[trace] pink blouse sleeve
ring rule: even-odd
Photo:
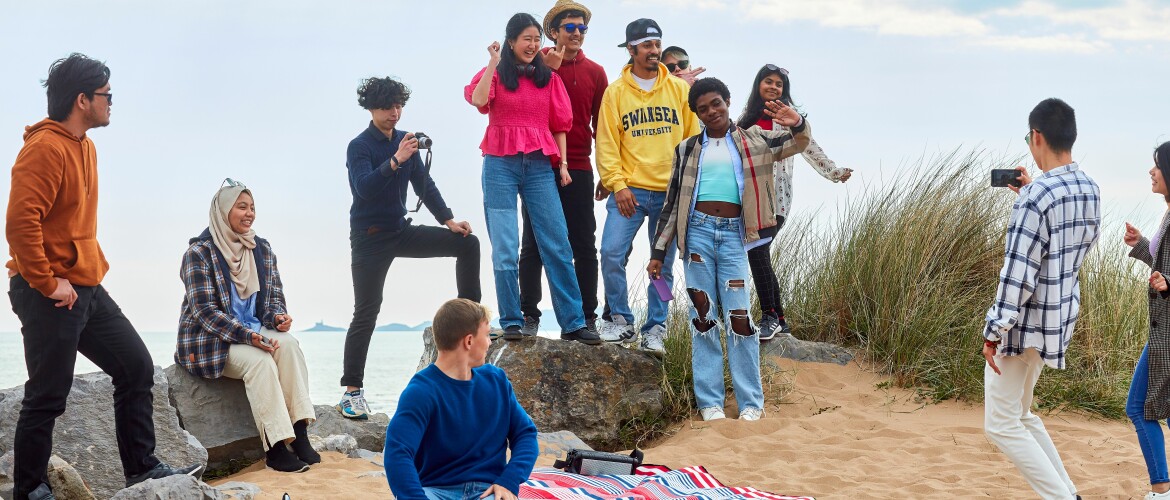
[[[482,69],[474,76],[469,85],[465,86],[465,99],[470,105],[472,102],[472,98],[475,88],[482,78],[486,70],[486,67]],[[481,114],[488,114],[491,102],[494,100],[496,86],[498,82],[498,76],[493,72],[492,83],[489,89],[488,104],[477,108]]]
[[[549,128],[554,133],[563,132],[567,132],[571,129],[573,118],[572,109],[567,92],[559,75],[553,73],[548,86],[550,93]]]

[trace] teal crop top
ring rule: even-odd
[[[721,138],[709,138],[707,146],[704,150],[700,167],[701,173],[697,190],[696,201],[720,201],[741,204],[741,193],[734,167],[732,163],[729,148],[726,142],[730,137],[726,136]]]

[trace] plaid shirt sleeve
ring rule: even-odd
[[[798,126],[790,129],[780,128],[769,131],[757,128],[750,129],[766,138],[769,150],[763,158],[754,161],[760,165],[773,163],[805,151],[811,141],[811,128],[807,120],[803,120]]]
[[[181,273],[190,312],[195,320],[201,325],[203,331],[211,333],[230,343],[251,344],[251,332],[247,327],[221,308],[217,298],[218,293],[214,276],[211,269],[212,263],[193,246],[184,255]]]
[[[989,310],[986,317],[987,323],[984,333],[985,338],[992,341],[997,341],[1017,323],[1022,305],[1029,301],[1035,290],[1044,250],[1048,245],[1049,234],[1045,220],[1035,203],[1022,193],[1013,209],[1011,221],[1008,227],[1004,263],[1000,273],[999,284],[994,304]]]
[[[683,169],[687,162],[687,157],[694,149],[693,141],[689,139],[679,144],[675,150],[672,172],[663,206],[660,212],[660,216],[656,224],[654,243],[651,249],[651,259],[665,261],[666,252],[670,251],[669,246],[676,236],[679,217],[679,194],[682,188],[684,174]],[[689,210],[690,206],[682,209]],[[681,217],[689,216],[685,213]]]
[[[275,331],[276,327],[275,315],[288,313],[282,283],[278,269],[277,260],[270,244],[266,240],[264,244],[265,256],[262,263],[266,271],[267,287],[269,296],[261,320],[261,324]]]

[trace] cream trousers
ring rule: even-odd
[[[1076,498],[1076,489],[1066,471],[1053,442],[1039,417],[1031,412],[1034,388],[1044,366],[1043,361],[1036,349],[1030,348],[1017,356],[997,356],[995,360],[1002,373],[998,375],[985,363],[985,434],[1014,464],[1028,483],[1042,499],[1067,500]]]
[[[243,380],[247,396],[265,451],[273,444],[294,437],[292,423],[306,419],[315,420],[315,412],[309,396],[308,373],[304,356],[294,335],[264,328],[260,333],[278,342],[279,348],[271,354],[259,348],[245,344],[232,344],[223,373],[226,377]]]

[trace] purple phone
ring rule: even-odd
[[[653,285],[661,301],[667,302],[673,299],[672,291],[661,275],[656,278],[651,279]]]

